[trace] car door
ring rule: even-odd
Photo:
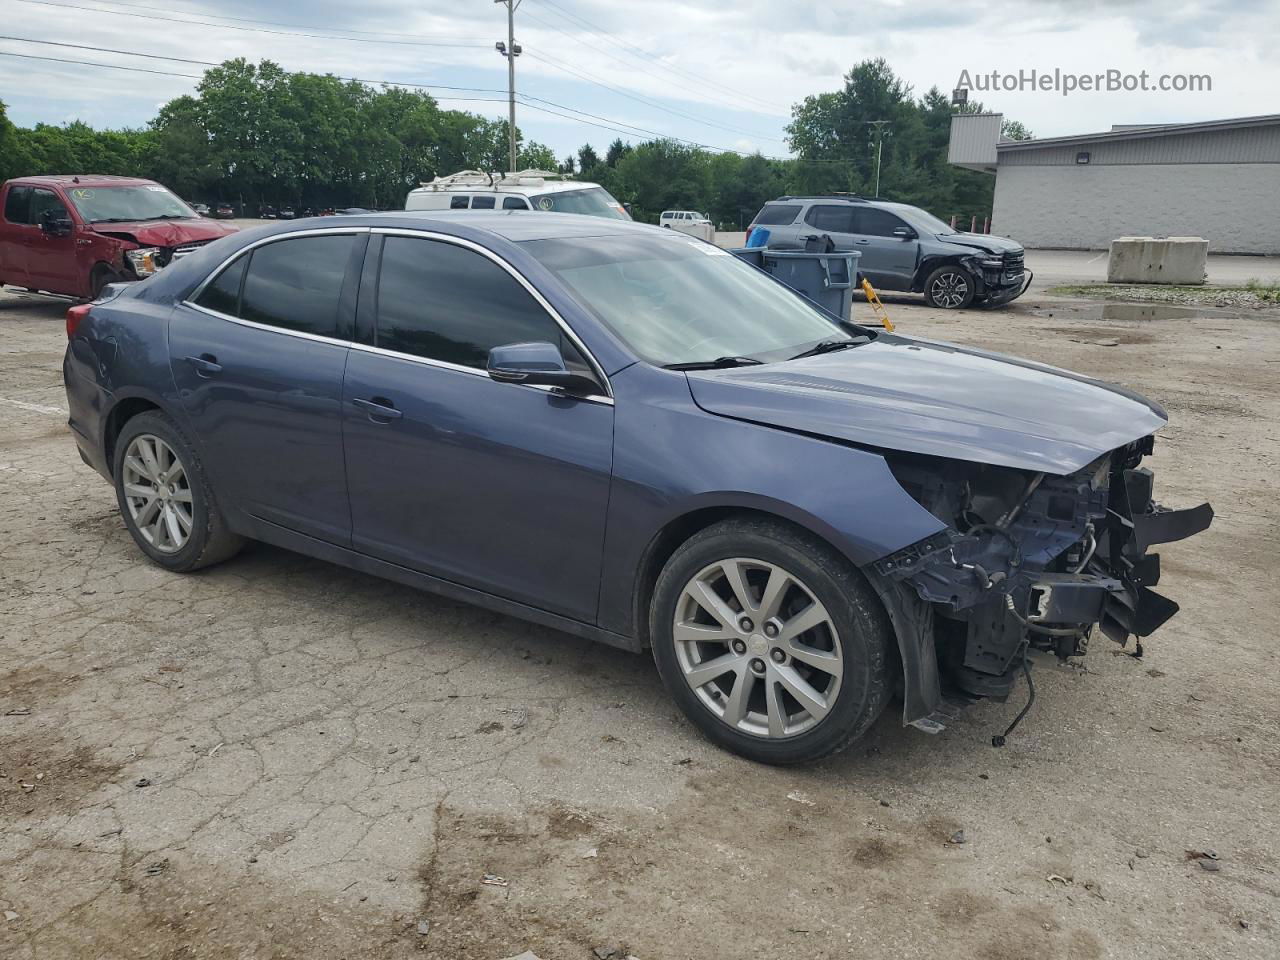
[[[354,302],[367,232],[333,230],[291,235],[252,247],[218,272],[171,316],[169,328],[170,363],[181,401],[220,496],[233,508],[282,527],[343,546],[350,543],[350,520],[341,435],[342,382],[354,321]]]
[[[27,270],[31,286],[52,292],[70,294],[81,293],[87,286],[87,276],[80,277],[76,253],[76,239],[73,229],[61,234],[47,232],[40,227],[47,220],[71,221],[71,214],[62,198],[52,189],[32,187],[30,217],[32,225],[27,253]]]
[[[854,219],[854,250],[862,253],[857,269],[878,289],[909,292],[915,271],[919,245],[915,232],[900,218],[891,212],[873,207],[856,207]],[[906,237],[895,235],[893,231],[903,229],[908,231]]]
[[[476,245],[450,238],[388,232],[371,240],[371,255],[380,246],[375,277],[367,271],[361,294],[361,342],[351,352],[344,385],[344,436],[355,548],[371,555],[483,591],[584,622],[594,622],[612,458],[613,408],[601,376],[586,362],[583,350],[508,265]],[[497,345],[531,341],[557,342],[570,365],[598,379],[602,396],[585,398],[490,379],[485,372],[488,350]]]
[[[32,239],[30,212],[30,186],[12,183],[6,190],[2,212],[3,221],[0,225],[0,282],[21,286],[30,286],[27,264],[27,250]]]

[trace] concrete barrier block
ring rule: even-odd
[[[1108,283],[1141,283],[1183,285],[1204,284],[1207,263],[1208,241],[1198,237],[1122,237],[1111,241],[1108,265]]]

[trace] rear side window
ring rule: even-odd
[[[495,206],[495,196],[475,196],[472,201],[471,209],[493,209]]]
[[[464,196],[455,196],[451,197],[450,205],[450,209],[467,209],[470,200],[469,196],[462,195]]]
[[[528,204],[520,197],[509,196],[504,198],[502,208],[505,210],[525,210],[529,209]]]
[[[576,352],[564,339],[557,323],[509,273],[483,255],[456,245],[427,239],[387,237],[383,248],[377,298],[377,347],[477,369],[485,369],[491,347],[520,342],[541,341],[559,344],[568,362],[578,359]]]
[[[249,255],[240,257],[228,266],[210,283],[206,286],[195,302],[200,306],[231,316],[238,316],[241,287],[246,267],[249,261]]]
[[[784,225],[793,223],[801,208],[799,205],[781,204],[771,204],[763,207],[756,217],[753,223],[757,225]]]
[[[854,218],[855,208],[848,205],[819,205],[811,208],[806,215],[805,222],[819,230],[838,233],[854,233]]]
[[[338,324],[339,300],[355,240],[350,234],[293,238],[268,244],[252,250],[244,283],[239,314],[243,319],[284,329],[333,338],[339,337]]]
[[[6,197],[4,209],[4,217],[7,222],[19,224],[27,224],[32,222],[29,215],[31,187],[22,186],[14,186],[9,189]]]
[[[870,207],[859,209],[856,220],[857,228],[854,232],[865,235],[892,237],[894,229],[905,226],[904,222],[897,216],[886,211]]]

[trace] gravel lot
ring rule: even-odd
[[[1219,517],[1208,533],[1164,549],[1166,591],[1185,607],[1136,660],[1101,638],[1077,668],[1037,662],[1039,703],[1003,751],[988,742],[1022,704],[978,704],[935,738],[904,729],[890,710],[863,743],[819,766],[791,771],[757,767],[707,746],[666,700],[652,662],[260,545],[200,575],[174,576],[144,562],[118,519],[112,490],[79,461],[64,422],[62,304],[0,293],[0,957],[24,960],[100,957],[367,957],[506,958],[529,948],[545,960],[591,960],[593,947],[616,947],[643,960],[716,957],[1267,958],[1280,956],[1280,716],[1277,465],[1280,458],[1280,319],[1266,311],[1153,321],[1101,319],[1099,304],[1029,298],[1004,311],[947,315],[891,302],[902,331],[1011,351],[1125,383],[1166,404],[1173,418],[1154,456],[1158,496],[1173,505],[1213,500]],[[1205,870],[1187,851],[1216,851],[1220,870]]]

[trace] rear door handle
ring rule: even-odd
[[[198,357],[189,356],[184,359],[194,367],[198,375],[206,378],[220,373],[223,369],[214,356],[209,354],[205,354]]]
[[[389,421],[399,419],[403,416],[402,412],[395,408],[391,401],[382,397],[375,397],[371,399],[356,398],[352,400],[353,405],[367,413],[373,421]]]
[[[869,245],[870,241],[867,239],[859,239],[854,242],[860,245]]]

